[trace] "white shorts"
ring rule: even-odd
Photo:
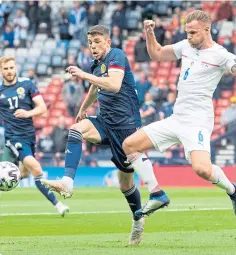
[[[186,159],[190,161],[190,153],[195,150],[199,150],[206,151],[210,153],[210,139],[212,131],[202,127],[193,126],[190,124],[183,123],[173,115],[163,120],[152,123],[144,127],[143,129],[152,142],[156,150],[163,152],[173,145],[182,143],[184,147],[185,155]]]

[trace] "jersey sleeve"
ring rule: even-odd
[[[32,99],[37,96],[40,95],[39,89],[37,88],[35,84],[34,84],[30,81],[28,84],[28,88],[29,94]]]
[[[231,53],[226,50],[224,53],[225,54],[222,54],[223,61],[222,62],[222,66],[225,71],[232,73],[232,68],[235,64],[236,66],[236,55],[235,55]]]
[[[172,45],[174,50],[174,52],[177,58],[178,59],[182,58],[182,51],[183,49],[186,45],[187,40],[183,40],[181,41],[176,43]]]
[[[125,55],[123,54],[116,54],[112,56],[109,62],[108,67],[108,72],[112,71],[113,73],[113,71],[120,72],[124,73],[125,69],[125,61],[126,63]]]

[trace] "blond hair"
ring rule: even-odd
[[[96,25],[94,26],[93,26],[88,30],[87,35],[92,35],[92,36],[96,34],[99,34],[104,36],[108,36],[108,37],[110,36],[110,32],[109,28],[103,25]]]
[[[212,21],[208,13],[205,12],[200,10],[196,10],[191,12],[186,16],[185,20],[185,24],[192,22],[194,20],[200,21],[208,23],[210,23],[211,25]]]
[[[2,65],[10,61],[15,61],[15,58],[11,56],[2,56],[4,57],[0,57],[0,67],[1,69]]]

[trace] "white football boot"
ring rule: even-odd
[[[129,240],[129,245],[137,245],[141,242],[144,229],[145,219],[143,216],[141,219],[137,221],[133,220],[132,227],[132,229]]]

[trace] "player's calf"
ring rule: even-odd
[[[26,156],[23,160],[24,167],[27,169],[30,169],[32,174],[34,177],[35,184],[39,191],[55,206],[60,215],[64,216],[69,210],[69,208],[65,207],[57,200],[53,192],[47,187],[42,183],[43,177],[43,172],[41,167],[38,161],[32,156]]]
[[[150,148],[153,146],[149,138],[145,145],[141,146],[142,148],[137,149],[140,145],[135,145],[132,147],[133,142],[133,138],[137,137],[138,140],[139,134],[144,140],[147,138],[145,133],[143,130],[139,130],[133,135],[129,137],[125,140],[123,144],[123,148],[127,154],[127,159],[131,164],[133,168],[138,174],[141,180],[147,185],[150,195],[148,202],[140,209],[135,212],[135,216],[140,216],[149,215],[158,210],[168,205],[171,202],[165,192],[161,190],[159,185],[154,174],[153,168],[151,162],[144,153],[138,152],[137,151],[142,151],[143,146],[146,148]],[[134,153],[134,147],[136,150]],[[136,144],[136,142],[133,143]]]
[[[229,180],[222,169],[218,166],[213,164],[211,164],[210,156],[209,152],[205,151],[192,151],[191,154],[191,158],[192,166],[194,170],[198,175],[220,188],[226,190],[227,194],[231,195],[235,192],[235,188],[234,186]]]
[[[19,167],[21,175],[21,179],[29,178],[28,177],[30,173],[29,170],[20,162]]]
[[[211,176],[212,170],[211,171],[211,167],[212,169],[211,164],[207,164],[206,162],[206,164],[200,162],[192,164],[192,168],[196,174],[200,176],[202,178],[206,180],[209,180]]]
[[[70,191],[67,196],[65,193],[66,198],[71,196],[70,194],[73,188],[73,183],[76,173],[77,168],[81,157],[82,149],[82,143],[83,139],[93,141],[99,142],[101,140],[100,136],[98,132],[90,120],[86,119],[85,119],[71,126],[68,137],[65,154],[65,171],[64,176],[62,179],[64,187],[64,189],[61,184],[59,188],[59,192],[61,195],[61,189],[64,194],[68,189]]]
[[[120,186],[121,191],[125,197],[133,214],[133,219],[136,221],[140,219],[141,217],[135,215],[135,211],[141,209],[141,200],[140,193],[138,189],[134,183],[133,177],[133,173],[126,173],[122,171],[118,170],[118,175]]]

